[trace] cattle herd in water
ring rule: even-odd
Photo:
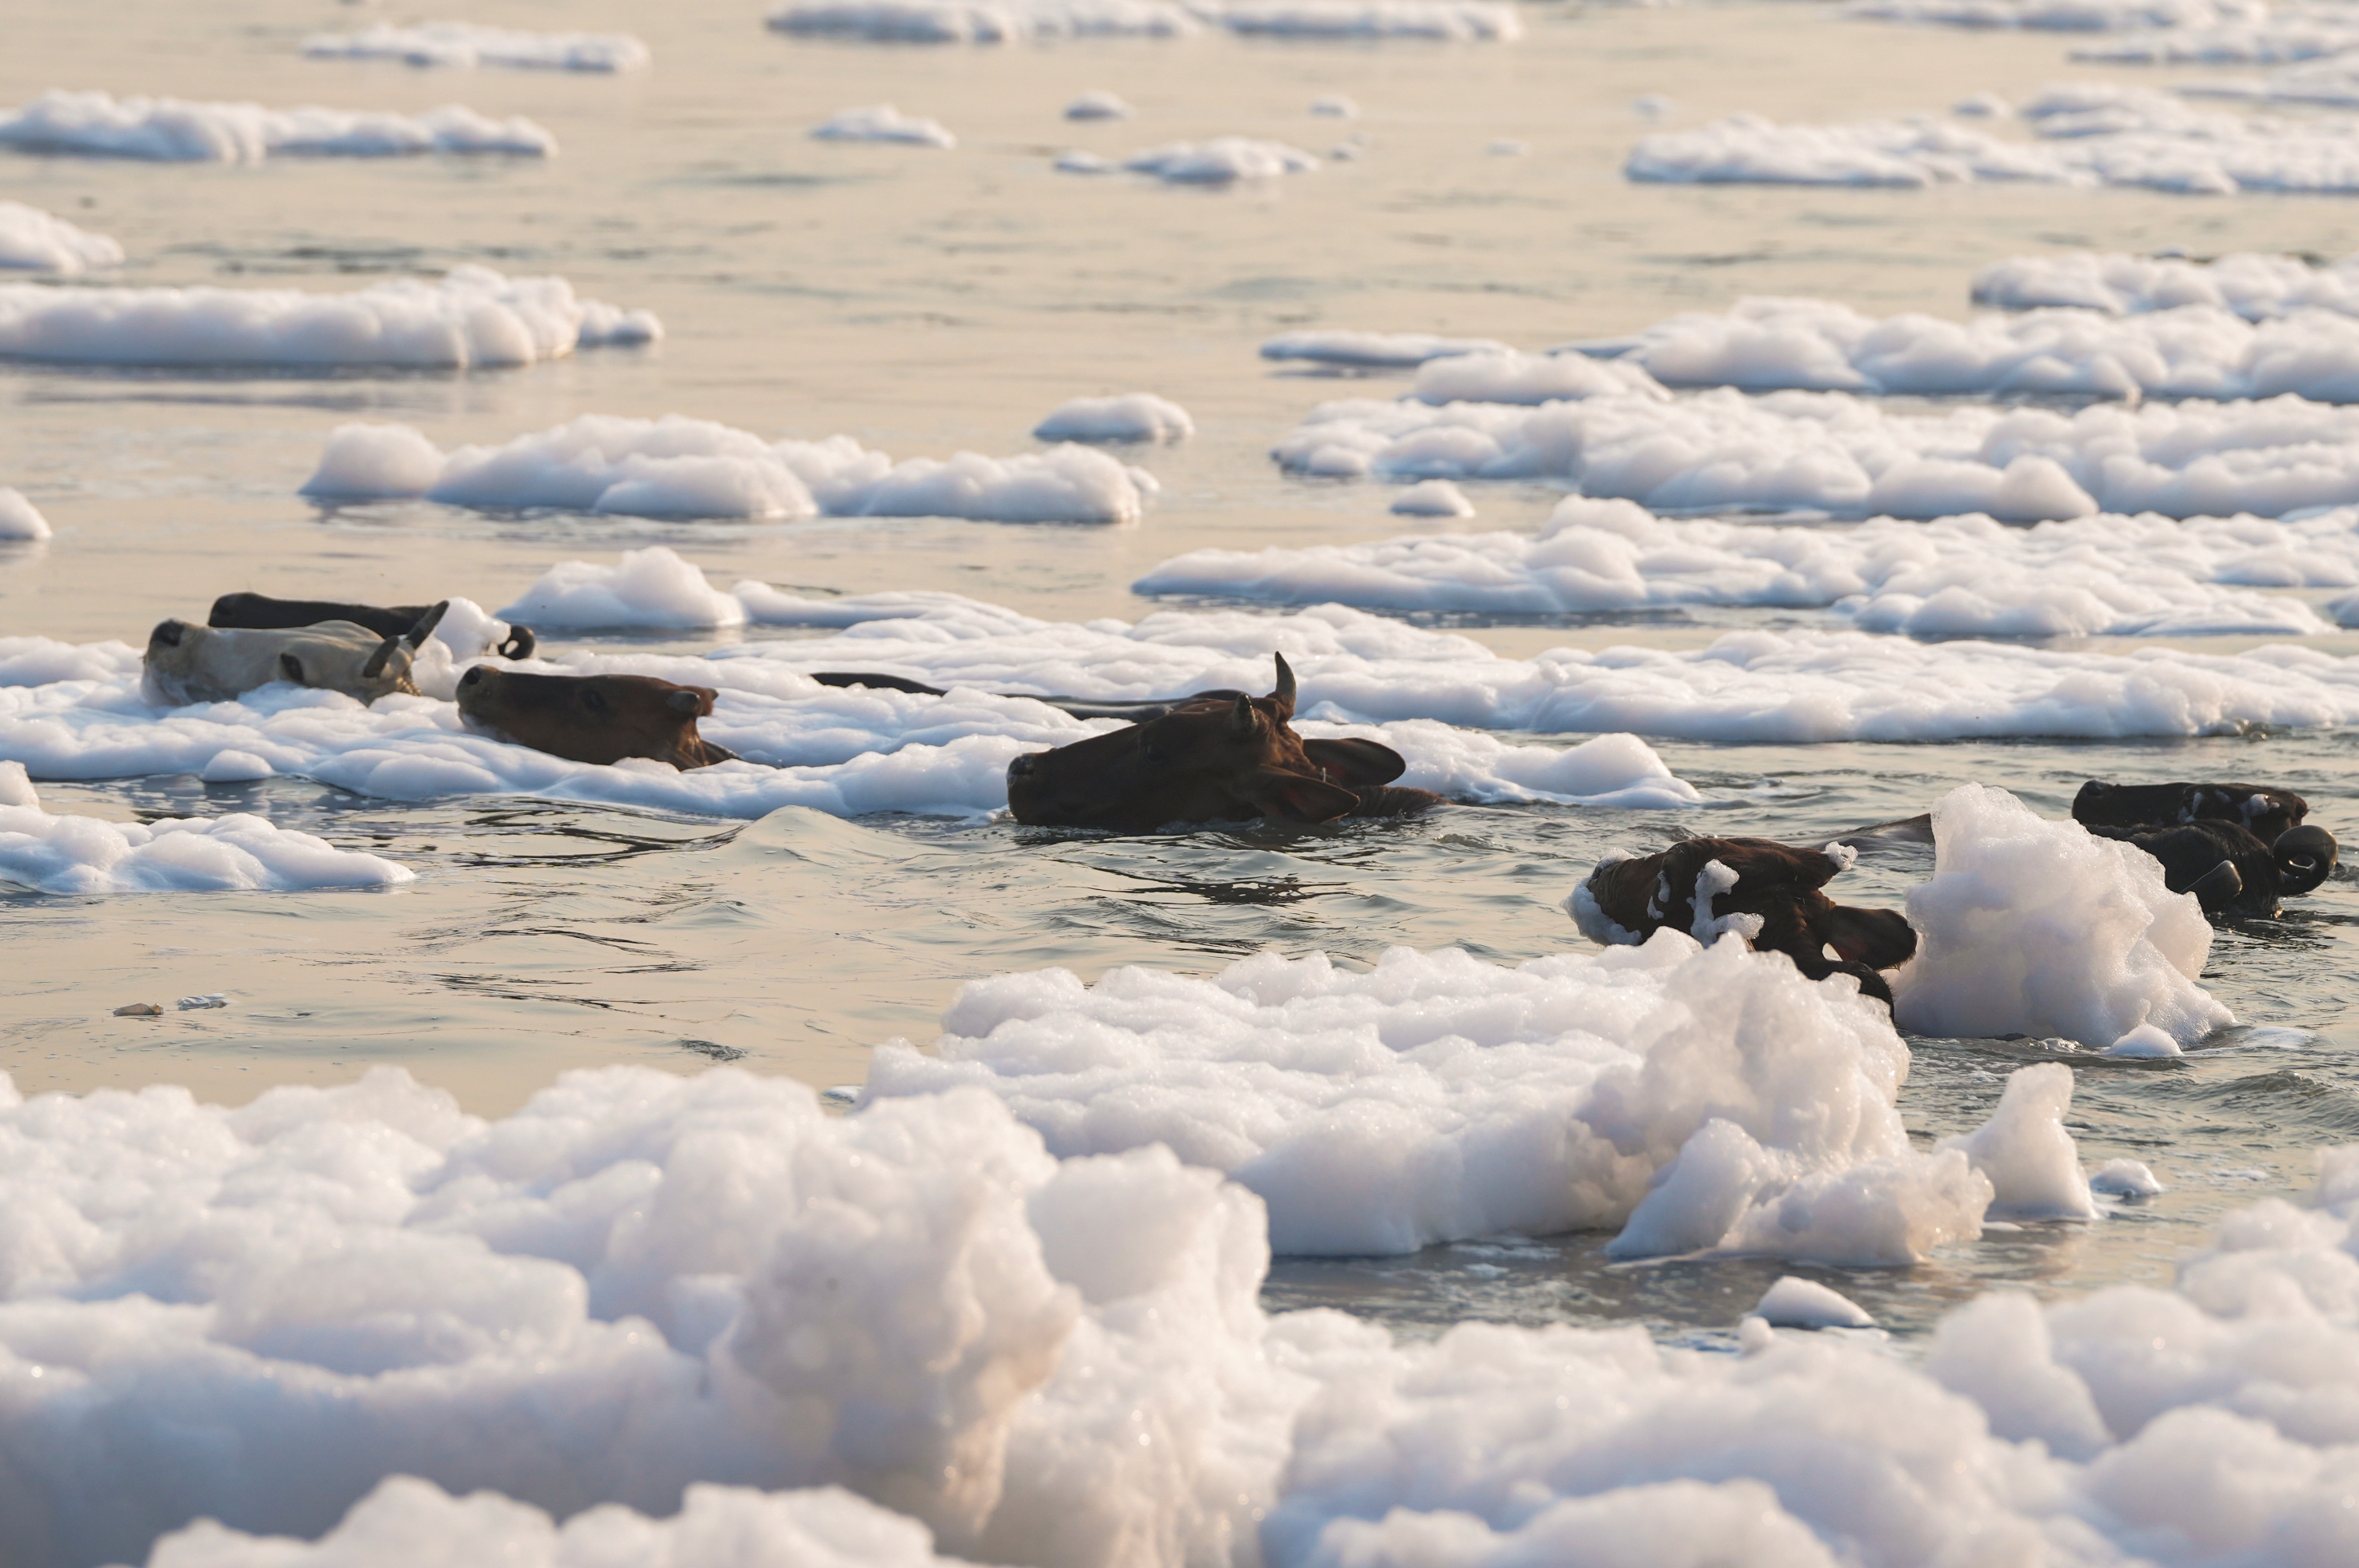
[[[1399,754],[1370,739],[1304,738],[1292,728],[1297,681],[1281,654],[1267,696],[1224,689],[1133,702],[1036,696],[1075,717],[1124,719],[1126,727],[1013,758],[1006,772],[1010,814],[1023,824],[1141,833],[1177,823],[1260,819],[1305,825],[1351,817],[1402,817],[1441,803],[1436,793],[1393,784],[1407,768]],[[1866,844],[1932,842],[1928,815],[1864,828],[1815,848],[1753,838],[1687,837],[1653,855],[1609,855],[1567,901],[1581,931],[1600,943],[1636,943],[1667,926],[1708,941],[1733,931],[1759,950],[1783,953],[1813,980],[1843,975],[1888,1006],[1893,998],[1884,974],[1914,955],[1917,935],[1899,912],[1837,904],[1821,890]],[[204,626],[168,619],[152,631],[143,661],[150,697],[167,705],[227,701],[274,681],[340,691],[365,703],[397,691],[418,694],[409,672],[448,605],[388,607],[277,599],[243,592],[218,598]],[[2192,894],[2211,917],[2275,918],[2284,898],[2311,892],[2334,868],[2338,844],[2326,828],[2306,823],[2307,801],[2285,789],[2240,783],[2118,784],[2091,780],[2076,795],[2071,814],[2093,833],[2129,843],[2158,862],[2170,892]],[[476,662],[457,681],[458,710],[470,727],[496,739],[586,764],[649,757],[688,770],[738,759],[697,733],[697,719],[712,714],[716,691],[640,675],[537,673]],[[820,671],[820,683],[940,696],[941,690],[888,673]],[[537,644],[528,627],[509,626],[494,651],[511,662],[530,657]]]

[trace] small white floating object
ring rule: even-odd
[[[1397,516],[1463,517],[1474,516],[1475,508],[1461,489],[1450,481],[1436,479],[1411,485],[1394,498],[1389,510]]]
[[[1750,1315],[1772,1326],[1810,1329],[1873,1327],[1873,1316],[1839,1292],[1824,1285],[1795,1276],[1784,1276],[1771,1286]]]
[[[211,784],[251,782],[269,779],[275,775],[276,770],[268,761],[250,752],[235,749],[225,749],[216,754],[199,773],[201,781]]]
[[[1666,116],[1677,107],[1674,101],[1661,94],[1648,93],[1635,98],[1630,104],[1632,111],[1644,118],[1658,119]]]
[[[1348,119],[1356,118],[1359,114],[1358,106],[1350,97],[1339,93],[1321,96],[1310,104],[1310,112],[1313,116]]]
[[[2144,1162],[2130,1158],[2119,1158],[2109,1161],[2088,1180],[2093,1192],[2123,1198],[2140,1198],[2155,1196],[2166,1190],[2165,1186]]]
[[[1090,90],[1080,94],[1063,108],[1063,117],[1074,121],[1086,121],[1128,119],[1136,114],[1134,108],[1114,93],[1103,90]]]
[[[2144,1023],[2126,1032],[2106,1048],[2102,1054],[2107,1057],[2131,1059],[2157,1059],[2180,1056],[2183,1052],[2178,1042],[2165,1030],[2151,1023]]]
[[[0,201],[0,270],[21,269],[71,276],[121,265],[125,256],[120,245],[109,236],[86,231],[45,211],[12,201]]]
[[[1192,420],[1185,409],[1169,400],[1145,392],[1119,396],[1075,398],[1061,404],[1031,431],[1036,439],[1051,441],[1180,442],[1194,434]]]
[[[1120,166],[1109,158],[1080,149],[1072,149],[1061,154],[1055,161],[1053,167],[1056,171],[1082,175],[1106,175],[1118,172]]]
[[[1489,143],[1485,150],[1491,155],[1504,157],[1519,157],[1528,155],[1531,150],[1530,143],[1516,138],[1498,138]]]
[[[1995,93],[1985,91],[1959,101],[1951,106],[1951,114],[1970,118],[2002,119],[2012,117],[2012,108],[2008,102]]]
[[[229,1005],[230,998],[227,994],[206,994],[179,998],[175,1006],[181,1010],[196,1010],[223,1008]]]
[[[51,528],[37,508],[19,491],[0,485],[0,541],[41,541],[51,538]]]
[[[902,114],[894,104],[886,103],[842,110],[809,132],[813,139],[922,146],[946,149],[956,147],[956,138],[937,120]]]

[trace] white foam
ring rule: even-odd
[[[774,30],[797,35],[845,37],[885,42],[994,44],[1022,39],[1077,37],[1184,37],[1202,30],[1187,8],[1161,0],[795,0],[768,13],[766,24]]]
[[[1851,527],[1802,527],[1659,517],[1630,502],[1570,497],[1539,533],[1416,535],[1359,544],[1195,551],[1164,561],[1133,585],[1135,592],[1289,604],[1332,603],[1398,612],[1579,615],[1706,604],[1830,609],[1862,629],[1928,637],[2244,634],[2317,636],[2332,626],[2303,601],[2255,589],[2359,584],[2359,509],[2339,508],[2285,523],[2249,517],[2187,519],[2104,515],[2019,528],[1978,515],[1919,523],[1880,518]]]
[[[44,517],[22,493],[11,487],[0,486],[0,541],[41,541],[51,538],[51,528]]]
[[[1322,366],[1348,369],[1411,369],[1440,357],[1470,354],[1509,354],[1508,346],[1494,340],[1450,338],[1420,333],[1385,333],[1342,330],[1300,330],[1282,333],[1263,343],[1259,352],[1264,359],[1283,362],[1306,362]]]
[[[402,26],[380,23],[353,33],[314,35],[304,41],[303,53],[311,58],[397,60],[412,66],[469,68],[483,66],[609,73],[644,70],[652,59],[645,43],[632,35],[527,31],[480,26],[463,22],[433,22]]]
[[[2016,1219],[2089,1219],[2097,1213],[2072,1140],[2064,1123],[2074,1086],[2072,1069],[2060,1062],[2045,1062],[2019,1069],[2009,1076],[2001,1101],[1989,1121],[1971,1134],[1942,1139],[1940,1147],[1960,1149],[1994,1186],[1990,1215]]]
[[[1186,410],[1169,400],[1145,392],[1099,397],[1077,397],[1061,404],[1032,430],[1033,436],[1040,441],[1178,443],[1193,436],[1194,424]]]
[[[1633,498],[1657,510],[1804,509],[1855,518],[1878,513],[1919,519],[1981,511],[2010,522],[2068,518],[2096,512],[2280,516],[2297,508],[2359,502],[2359,410],[2284,397],[2251,401],[2093,406],[2074,410],[1963,405],[1926,412],[1899,412],[1854,394],[1788,391],[1753,397],[1721,388],[1668,401],[1636,396],[1596,396],[1530,408],[1507,405],[1345,399],[1321,404],[1272,451],[1286,471],[1325,477],[1551,480],[1593,495]]]
[[[273,157],[371,157],[440,153],[552,157],[558,148],[550,133],[521,116],[497,122],[460,105],[448,105],[419,114],[351,112],[316,107],[276,111],[250,103],[212,103],[54,91],[0,118],[0,144],[35,152],[178,161],[259,162]]]
[[[746,609],[735,596],[712,589],[701,572],[662,546],[624,552],[614,566],[571,560],[554,566],[498,613],[505,619],[532,625],[537,630],[648,628],[708,629],[743,626],[746,619]]]
[[[1982,268],[1974,277],[1972,295],[1976,301],[2017,310],[2055,305],[2125,314],[2203,305],[2231,311],[2249,321],[2262,321],[2299,311],[2329,311],[2359,316],[2359,256],[2321,266],[2293,256],[2232,253],[2211,261],[2082,251],[2049,256],[2012,257]]]
[[[1358,104],[1347,95],[1340,93],[1329,93],[1313,100],[1309,108],[1309,113],[1315,117],[1348,119],[1357,118],[1359,114]]]
[[[1395,497],[1388,509],[1396,516],[1464,517],[1473,516],[1476,508],[1459,487],[1449,481],[1437,479],[1419,482],[1407,486]],[[1159,575],[1173,564],[1167,563],[1151,575]],[[1149,588],[1139,592],[1155,592]]]
[[[1483,0],[1227,0],[1206,7],[1210,21],[1239,35],[1333,39],[1412,38],[1442,41],[1509,41],[1520,38],[1524,30],[1513,6]]]
[[[2164,1185],[2144,1162],[2130,1158],[2117,1158],[2109,1161],[2088,1179],[2092,1192],[2125,1198],[2141,1198],[2158,1195],[2165,1190]]]
[[[1228,135],[1200,143],[1176,142],[1145,150],[1124,160],[1121,166],[1126,171],[1147,174],[1167,182],[1177,184],[1226,184],[1244,180],[1262,180],[1315,171],[1321,166],[1318,158],[1282,143]]]
[[[1907,911],[1921,940],[1918,954],[1894,979],[1897,1014],[1903,1026],[1919,1033],[1957,1037],[2060,1036],[2102,1051],[2142,1025],[2151,1025],[2184,1046],[2235,1020],[2197,981],[2213,936],[2193,896],[2168,892],[2159,863],[2126,843],[2093,836],[2076,822],[2042,820],[2005,790],[1964,784],[1934,807],[1935,877],[1909,892]]]
[[[520,365],[564,356],[580,347],[641,344],[659,340],[662,327],[650,311],[628,311],[575,296],[568,280],[558,277],[509,278],[483,267],[462,266],[435,282],[403,278],[338,294],[279,289],[65,287],[0,283],[0,355],[65,362],[125,365],[392,365],[466,369]]]
[[[1954,26],[1980,29],[2005,28],[2050,31],[2140,34],[2165,29],[2199,29],[2257,22],[2268,14],[2267,0],[1854,0],[1842,13],[1850,18]]]
[[[1618,343],[1614,366],[1637,365],[1666,385],[1824,389],[1939,396],[2030,393],[2136,398],[2147,394],[2180,398],[2239,399],[2289,394],[2329,402],[2359,401],[2359,322],[2340,312],[2303,310],[2257,324],[2212,304],[2189,304],[2126,316],[2078,309],[2039,309],[1956,322],[1916,313],[1876,320],[1830,300],[1747,298],[1724,313],[1689,313],[1667,319]],[[1480,401],[1538,402],[1540,397],[1496,393],[1472,383],[1452,395]],[[1463,383],[1480,361],[1471,357],[1429,365],[1419,376],[1457,370]],[[1516,356],[1536,372],[1572,356]],[[1429,401],[1447,401],[1420,387],[1416,393]]]
[[[810,131],[810,137],[823,140],[913,145],[948,149],[956,147],[956,138],[938,120],[905,115],[889,103],[840,111]]]
[[[1459,952],[1391,951],[1365,975],[1337,971],[1321,953],[1298,961],[1264,953],[1203,981],[1138,968],[1114,970],[1088,988],[1065,970],[999,976],[962,989],[931,1056],[897,1042],[875,1053],[864,1103],[976,1084],[995,1092],[1060,1156],[1113,1153],[1158,1143],[1241,1181],[1269,1203],[1272,1247],[1291,1254],[1404,1253],[1438,1240],[1618,1227],[1617,1253],[1641,1257],[1715,1247],[1858,1263],[1906,1261],[1947,1240],[1974,1237],[1990,1190],[1957,1154],[1913,1154],[1892,1104],[1908,1056],[1877,1003],[1802,979],[1788,962],[1729,941],[1708,950],[1668,931],[1645,946],[1495,966]],[[1806,1102],[1838,1113],[1797,1118],[1786,1109]]]
[[[2359,28],[2340,5],[2294,5],[2277,6],[2259,19],[2180,26],[2118,36],[2072,49],[2070,55],[2074,60],[2147,64],[2283,64],[2342,53],[2359,44]]]
[[[389,886],[414,881],[415,874],[396,863],[367,853],[339,850],[315,835],[278,828],[261,816],[241,813],[208,819],[165,819],[144,823],[114,822],[89,816],[51,814],[39,805],[21,763],[0,761],[0,883],[63,895],[238,890],[273,890]]]
[[[71,276],[118,266],[125,259],[122,246],[110,237],[84,230],[38,209],[13,201],[0,201],[0,269],[24,269]]]
[[[1438,406],[1457,402],[1533,405],[1604,396],[1669,397],[1636,355],[1610,362],[1577,354],[1538,354],[1512,352],[1476,352],[1430,358],[1419,365],[1407,398]]]
[[[1821,1283],[1794,1276],[1783,1276],[1766,1291],[1751,1314],[1774,1326],[1820,1329],[1832,1327],[1865,1328],[1874,1326],[1874,1317],[1841,1293]]]
[[[2343,54],[2287,66],[2259,80],[2219,80],[2180,85],[2177,90],[2186,95],[2239,100],[2246,102],[2359,106],[2359,64]],[[2345,49],[2359,48],[2359,27],[2344,34]]]
[[[846,436],[770,443],[745,430],[674,415],[655,420],[589,415],[497,447],[462,446],[444,453],[410,426],[352,424],[337,427],[302,493],[331,501],[419,498],[478,508],[554,509],[610,515],[738,518],[791,518],[816,516],[942,516],[1009,522],[1136,522],[1158,487],[1147,473],[1087,448],[1069,444],[1000,460],[962,452],[949,460],[910,459],[897,463]]]
[[[1062,112],[1064,119],[1079,121],[1113,120],[1132,118],[1136,110],[1118,95],[1107,90],[1088,90],[1068,103]]]

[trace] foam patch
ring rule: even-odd
[[[304,41],[303,54],[313,59],[387,59],[419,67],[460,68],[494,67],[617,74],[647,69],[652,58],[645,43],[632,35],[530,31],[485,27],[462,22],[438,22],[401,26],[380,23],[353,33],[314,35]]]
[[[17,202],[0,201],[0,269],[22,269],[73,276],[119,266],[125,258],[120,245],[108,236],[86,231],[41,210]]]
[[[553,157],[558,147],[550,133],[521,116],[497,122],[460,105],[448,105],[419,114],[351,112],[316,107],[276,111],[251,103],[206,103],[134,96],[118,99],[103,93],[51,91],[16,111],[0,114],[0,144],[31,152],[179,161],[255,163],[275,157],[378,157],[428,154]]]

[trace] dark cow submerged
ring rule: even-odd
[[[1658,854],[1613,858],[1600,864],[1565,905],[1584,935],[1603,944],[1640,942],[1668,926],[1708,942],[1734,930],[1757,951],[1783,953],[1806,976],[1818,981],[1837,974],[1851,975],[1864,993],[1891,1006],[1893,994],[1880,971],[1899,966],[1916,953],[1917,937],[1905,917],[1894,910],[1838,905],[1821,889],[1854,862],[1848,850],[1798,847],[1763,839],[1701,837],[1682,841]]]
[[[635,674],[550,675],[506,670],[481,664],[470,668],[458,681],[457,701],[462,716],[473,726],[512,743],[579,762],[609,765],[631,757],[664,761],[685,770],[736,759],[734,754],[701,737],[696,720],[712,713],[717,691]]]
[[[2194,894],[2207,914],[2271,919],[2281,913],[2281,899],[2311,892],[2326,879],[2337,863],[2338,844],[2331,832],[2306,822],[2308,801],[2291,790],[2237,782],[2126,786],[2092,779],[2075,796],[2071,815],[2094,833],[2129,843],[2158,861],[2170,891]]]
[[[1204,695],[1158,705],[1164,711],[1122,730],[1012,759],[1006,776],[1011,813],[1021,824],[1144,833],[1174,823],[1260,819],[1305,825],[1353,817],[1388,817],[1421,811],[1440,803],[1441,797],[1427,790],[1392,787],[1407,762],[1389,747],[1364,739],[1304,739],[1291,728],[1297,681],[1282,656],[1275,657],[1276,685],[1269,696]]]
[[[322,601],[284,600],[247,591],[220,595],[212,606],[207,622],[209,627],[229,629],[285,630],[339,621],[360,626],[384,637],[404,637],[429,615],[439,615],[441,605],[385,607]],[[508,637],[496,650],[503,659],[521,659],[530,656],[538,642],[529,627],[511,624]]]

